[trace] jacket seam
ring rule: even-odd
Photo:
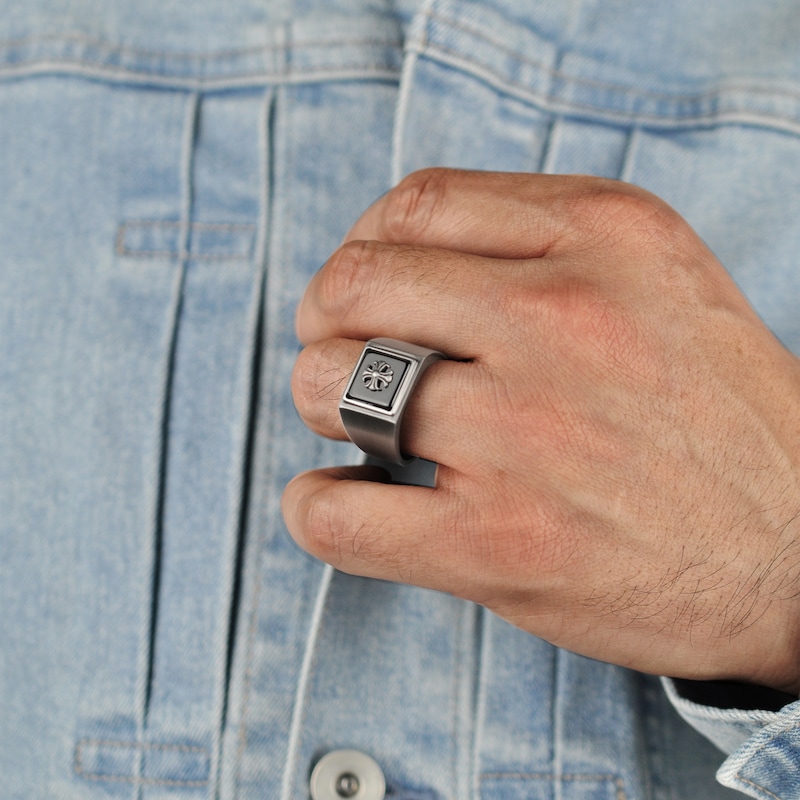
[[[727,81],[719,84],[719,89],[711,89],[704,91],[683,93],[679,91],[672,92],[642,89],[632,90],[623,84],[582,77],[552,67],[539,59],[535,59],[509,47],[503,42],[488,35],[484,32],[467,25],[462,21],[449,18],[432,12],[428,16],[429,20],[437,21],[454,30],[459,30],[483,41],[499,51],[514,58],[521,63],[541,71],[551,78],[592,88],[615,91],[626,96],[638,96],[667,101],[700,102],[717,97],[721,91],[763,91],[771,96],[781,95],[800,102],[800,89],[795,90],[785,89],[778,86],[768,86],[755,80],[751,83],[745,82]],[[425,40],[419,42],[423,47],[426,45],[453,54],[461,53],[447,47],[428,35],[426,30]],[[502,78],[496,71],[492,71]]]
[[[430,49],[419,54],[449,65],[488,83],[497,89],[540,108],[546,113],[567,114],[610,120],[619,124],[638,124],[643,127],[668,129],[683,128],[708,127],[724,124],[741,124],[773,129],[800,135],[800,118],[787,115],[771,114],[755,110],[744,106],[694,114],[661,114],[614,108],[597,104],[582,103],[557,97],[551,93],[537,92],[526,85],[509,79],[482,65],[467,61],[462,53],[432,44]],[[642,97],[641,93],[628,91],[626,97]],[[727,87],[716,94],[722,95],[735,89]],[[675,95],[674,100],[686,99],[679,95]],[[627,91],[618,87],[619,92]],[[436,58],[437,50],[441,57]]]

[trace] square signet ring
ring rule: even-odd
[[[433,363],[444,358],[443,353],[424,347],[388,338],[376,338],[367,342],[352,374],[339,404],[340,415],[347,435],[363,451],[378,458],[401,465],[409,464],[414,458],[402,454],[400,448],[400,430],[405,409],[416,385],[427,368]]]

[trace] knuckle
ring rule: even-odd
[[[302,506],[303,542],[305,549],[310,553],[326,563],[335,564],[341,563],[341,533],[345,526],[344,506],[333,489],[327,487],[317,490],[304,498]]]
[[[359,521],[354,515],[350,496],[344,492],[335,484],[318,489],[304,500],[303,516],[304,546],[308,552],[325,562],[341,568],[352,568],[358,561],[392,561],[391,554],[387,554],[385,542],[378,527]]]
[[[572,216],[576,226],[594,243],[598,240],[611,244],[634,243],[638,246],[660,246],[672,241],[683,225],[682,218],[666,203],[654,195],[633,185],[611,180],[599,180],[587,183],[583,191],[576,194],[571,204]]]
[[[435,220],[444,204],[450,181],[450,170],[442,168],[429,168],[412,173],[404,178],[387,196],[382,212],[381,229],[389,241],[403,243],[413,241],[427,230]]]
[[[316,383],[315,375],[310,362],[309,348],[305,348],[298,357],[294,365],[291,378],[291,388],[294,405],[305,420],[308,411],[310,398],[315,391]]]
[[[337,358],[338,348],[337,343],[329,340],[305,348],[299,355],[293,369],[291,381],[292,396],[298,412],[305,423],[318,432],[326,430],[335,422],[336,406],[347,379],[347,374],[342,371]]]
[[[318,298],[319,304],[323,312],[339,320],[346,319],[349,312],[356,304],[376,272],[375,267],[376,243],[363,241],[351,241],[341,246],[327,263],[319,289]]]

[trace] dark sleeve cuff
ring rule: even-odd
[[[717,778],[720,783],[759,800],[797,800],[800,783],[800,700],[780,692],[729,682],[693,682],[661,678],[671,704],[689,724],[720,748],[728,757],[718,769]]]

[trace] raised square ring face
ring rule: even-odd
[[[356,369],[346,397],[387,410],[391,409],[395,397],[411,362],[371,348],[366,348]]]

